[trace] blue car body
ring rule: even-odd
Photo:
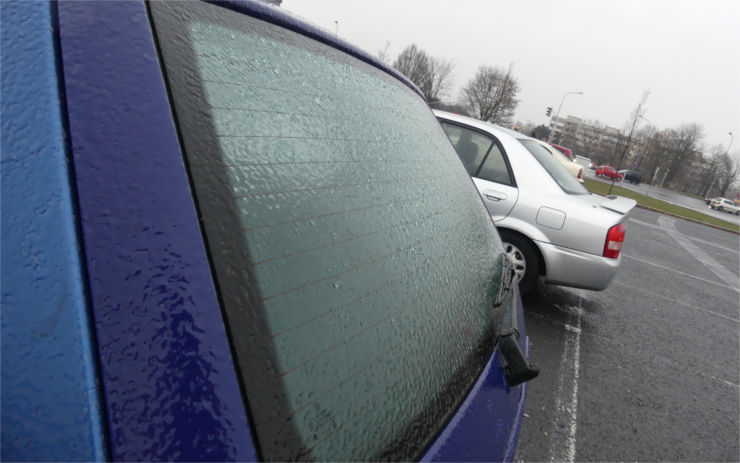
[[[262,372],[239,365],[234,350],[243,349],[220,299],[230,297],[217,289],[213,257],[204,238],[201,209],[182,147],[189,143],[171,100],[171,84],[161,60],[163,40],[153,31],[155,6],[139,1],[105,2],[44,2],[1,1],[2,17],[2,428],[0,456],[3,460],[90,461],[121,460],[220,461],[270,459],[271,434],[258,415],[250,381]],[[385,455],[411,455],[424,461],[513,460],[527,386],[508,386],[498,349],[492,349],[472,384],[444,417],[444,424],[430,436],[421,436],[422,447]],[[364,63],[417,92],[410,82],[364,53],[271,7],[251,2],[219,2],[208,6],[262,21],[271,29],[292,31]],[[519,344],[527,351],[520,298],[516,289],[511,304],[519,313]],[[261,349],[250,353],[257,363],[264,353]],[[291,454],[290,458],[309,458],[304,454]]]

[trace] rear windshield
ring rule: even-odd
[[[567,169],[554,158],[550,151],[534,140],[528,139],[519,139],[518,141],[524,145],[527,149],[544,168],[557,183],[563,191],[569,194],[589,194],[588,192]]]
[[[493,352],[497,312],[491,311],[503,255],[500,240],[468,175],[425,102],[401,82],[375,68],[314,40],[215,5],[196,2],[151,2],[153,18],[177,118],[227,324],[263,460],[317,459],[339,461],[418,458],[455,410]]]

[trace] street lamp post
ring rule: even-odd
[[[709,194],[713,185],[715,184],[717,176],[717,172],[715,172],[712,180],[705,193],[704,197],[709,197]],[[730,136],[730,141],[726,150],[726,153],[729,154],[729,151],[732,144],[734,140],[734,136],[732,132],[727,132]]]
[[[550,123],[550,128],[553,142],[555,139],[554,134],[555,132],[553,123],[555,119],[558,119],[560,111],[563,105],[565,98],[570,94],[574,94],[583,95],[583,92],[566,92],[561,100],[561,102],[555,115],[551,120]]]

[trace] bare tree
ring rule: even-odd
[[[592,121],[587,121],[581,129],[579,138],[576,146],[579,152],[584,156],[588,157],[592,156],[595,151],[601,137],[601,133],[604,127],[597,119]]]
[[[691,167],[691,161],[697,154],[700,148],[699,143],[703,137],[703,129],[701,125],[696,123],[684,123],[672,132],[668,148],[670,152],[671,156],[669,167],[670,170],[667,175],[666,180],[669,184],[673,181],[682,170]]]
[[[454,66],[453,61],[446,61],[435,58],[429,55],[423,50],[419,48],[414,44],[411,44],[402,51],[393,63],[393,67],[403,74],[417,86],[430,104],[438,103],[447,92],[451,85],[452,73]]]
[[[429,81],[430,77],[429,72],[429,59],[426,53],[414,44],[410,44],[398,56],[394,62],[393,67],[403,74],[416,85],[420,89],[430,86]]]
[[[377,58],[381,61],[386,64],[390,64],[390,57],[389,53],[390,43],[389,41],[386,41],[383,49],[378,50],[377,54]]]
[[[447,95],[452,85],[452,72],[454,69],[454,62],[447,60],[447,61],[432,57],[430,57],[431,88],[428,95],[425,94],[430,104],[433,104],[441,102],[441,98]]]
[[[649,91],[645,90],[640,101],[631,114],[628,122],[625,126],[621,134],[618,146],[623,149],[618,161],[618,168],[622,168],[622,164],[624,160],[625,155],[629,149],[632,142],[635,128],[646,111],[645,105],[650,93]]]
[[[719,167],[717,178],[717,182],[720,193],[720,196],[726,196],[727,191],[730,187],[740,176],[740,159],[735,152],[735,157],[725,151],[719,155],[718,163]]]
[[[655,178],[658,172],[666,173],[671,159],[671,152],[670,148],[674,134],[673,129],[664,129],[656,132],[648,139],[644,149],[649,153],[643,163],[642,172],[646,180],[651,182],[654,177],[658,184],[663,177]]]
[[[501,68],[481,66],[477,71],[474,77],[462,89],[461,98],[462,102],[473,116],[482,120],[503,125],[510,124],[515,109],[519,101],[515,98],[519,90],[519,84],[511,72],[511,67],[505,73]]]
[[[626,124],[622,134],[619,138],[624,140],[623,143],[619,142],[617,143],[617,147],[622,147],[619,145],[623,145],[623,149],[616,164],[617,170],[623,169],[622,168],[625,156],[629,149],[633,136],[634,130],[639,121],[646,111],[645,105],[650,92],[645,90],[640,101],[631,114],[630,121]],[[613,180],[609,190],[610,195],[614,183]],[[627,127],[629,127],[629,131],[627,133]],[[624,135],[626,132],[626,139]]]
[[[636,154],[634,161],[638,169],[644,172],[644,168],[649,155],[648,144],[657,131],[657,128],[651,125],[649,125],[637,131],[636,139],[637,138]]]

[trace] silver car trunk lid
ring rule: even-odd
[[[634,208],[637,204],[635,200],[615,195],[603,196],[592,194],[585,199],[591,203],[612,211],[625,215]]]

